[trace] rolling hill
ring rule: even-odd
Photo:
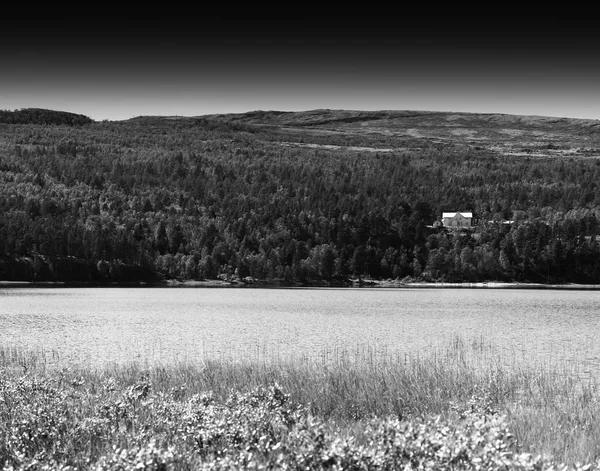
[[[355,277],[436,281],[517,281],[598,283],[600,279],[600,130],[598,121],[534,116],[408,111],[315,110],[302,112],[260,111],[238,114],[179,117],[143,116],[116,122],[0,122],[0,279],[30,281],[111,282],[160,282],[170,279],[264,280],[281,283],[346,283]],[[473,211],[478,226],[470,231],[456,232],[430,227],[443,211]]]

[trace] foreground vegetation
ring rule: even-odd
[[[263,112],[193,118],[139,118],[121,122],[96,122],[71,114],[38,109],[0,113],[0,280],[98,282],[225,279],[256,279],[288,283],[345,282],[351,277],[437,281],[507,281],[600,283],[600,136],[596,122],[496,115],[400,112],[352,112],[321,110],[299,113]],[[453,232],[429,227],[445,211],[473,211],[478,224],[476,231]]]
[[[0,465],[5,469],[409,469],[564,469],[598,469],[600,464],[600,407],[597,387],[558,367],[522,367],[501,362],[493,348],[480,343],[457,340],[445,350],[434,352],[424,358],[375,360],[367,355],[350,362],[341,354],[334,364],[265,361],[213,362],[145,367],[135,364],[97,369],[50,369],[43,354],[6,347],[0,350]]]

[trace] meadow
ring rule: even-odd
[[[456,338],[445,347],[418,357],[376,356],[367,345],[351,357],[343,351],[332,352],[336,361],[257,359],[187,361],[163,366],[134,363],[96,368],[57,367],[56,352],[32,351],[8,346],[0,347],[0,469],[91,469],[104,470],[157,469],[597,469],[600,465],[600,408],[597,384],[577,374],[578,365],[550,365],[523,368],[500,357],[496,348],[482,339]]]

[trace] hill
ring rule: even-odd
[[[315,110],[306,112],[255,112],[233,115],[214,116],[213,119],[231,123],[265,126],[273,126],[297,132],[310,130],[316,134],[320,132],[346,137],[381,138],[408,148],[418,148],[427,144],[460,145],[476,148],[483,148],[506,155],[559,156],[583,156],[600,153],[600,121],[596,120],[534,116],[417,111],[375,111]]]
[[[34,108],[26,108],[14,111],[4,110],[0,110],[0,123],[16,124],[69,125],[71,126],[89,124],[93,122],[92,119],[84,115],[62,111]]]
[[[179,117],[144,116],[117,122],[91,122],[83,126],[36,124],[0,124],[0,279],[92,282],[226,279],[297,283],[346,283],[352,277],[462,281],[600,282],[600,130],[598,121],[532,116],[406,111],[317,110],[302,112],[260,111],[238,114]],[[472,210],[478,223],[474,230],[459,232],[430,227],[443,211]]]

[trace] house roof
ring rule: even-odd
[[[461,214],[463,217],[468,218],[472,218],[472,212],[459,212],[461,213],[453,212],[443,212],[442,214],[442,218],[452,218],[456,216],[457,214]]]

